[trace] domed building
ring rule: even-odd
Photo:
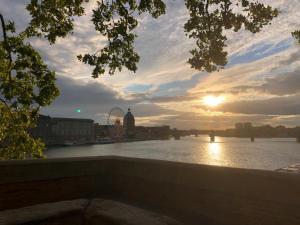
[[[132,109],[128,108],[128,112],[125,115],[123,121],[123,126],[126,136],[130,138],[133,138],[135,133],[134,134],[135,124],[135,119],[132,113],[131,114],[131,110]]]

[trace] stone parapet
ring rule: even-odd
[[[41,203],[83,198],[89,198],[102,197],[119,200],[164,214],[189,224],[251,225],[255,224],[266,225],[291,225],[300,224],[300,174],[283,173],[268,171],[229,168],[154,160],[126,158],[109,156],[107,157],[100,157],[15,161],[0,162],[0,210],[17,208]]]

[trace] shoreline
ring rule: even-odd
[[[78,144],[68,145],[63,144],[51,145],[46,145],[46,149],[48,149],[58,147],[70,147],[83,146],[100,145],[114,144],[119,143],[128,143],[135,142],[152,141],[160,141],[173,140],[171,139],[130,139],[128,140],[118,141],[114,141],[112,140],[108,142],[95,142]]]
[[[179,141],[182,139],[176,139],[172,137],[173,138],[165,139],[129,139],[120,141],[110,140],[102,142],[97,142],[81,143],[69,145],[62,144],[50,145],[46,145],[46,146],[45,150],[60,147],[69,147],[84,146],[103,145],[107,145],[121,143],[143,142],[148,141],[167,141],[172,140]],[[254,144],[256,139],[260,140],[265,139],[294,139],[294,137],[258,137],[254,139]],[[214,137],[229,138],[245,140],[252,140],[248,137],[236,137],[220,136],[216,136]],[[200,135],[196,137],[194,135],[191,135],[187,136],[183,136],[180,138],[185,138],[192,137],[192,138],[207,137],[205,136],[207,135]],[[220,143],[217,141],[212,142],[208,140],[207,143]],[[296,138],[295,143],[299,143],[298,138],[297,140]],[[209,136],[207,136],[208,139],[209,139]]]

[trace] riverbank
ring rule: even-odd
[[[122,143],[139,142],[147,141],[164,140],[170,140],[168,139],[130,139],[118,140],[118,141],[111,139],[105,139],[103,140],[91,142],[77,143],[73,143],[50,145],[46,145],[47,148],[64,147],[77,146],[81,146],[98,145],[102,145],[111,144]]]
[[[0,161],[0,210],[18,208],[41,203],[83,198],[96,198],[101,197],[119,200],[172,217],[187,224],[196,225],[202,224],[227,225],[253,224],[268,225],[291,225],[300,224],[299,210],[300,206],[300,176],[296,174],[257,170],[239,169],[153,160],[113,157],[90,157],[82,158],[34,160],[14,161]]]
[[[92,142],[82,143],[71,143],[56,145],[47,145],[47,148],[65,147],[80,146],[82,146],[103,145],[121,143],[141,142],[150,141],[160,141],[175,140],[180,141],[181,139],[180,138],[176,138],[172,137],[173,138],[165,139],[158,138],[144,139],[130,139],[118,140],[118,141],[111,139],[105,139]],[[289,139],[293,139],[295,138],[277,137],[255,137],[253,141],[254,142],[260,140],[271,139],[277,139],[282,140]],[[218,135],[220,136],[215,136],[215,138],[232,138],[240,140],[249,140],[249,142],[252,142],[250,137],[234,137],[224,136]],[[189,136],[183,136],[181,137],[182,139],[187,138],[191,137],[196,138],[200,138],[205,137],[209,140],[209,135],[205,135],[195,136],[191,135]],[[295,143],[300,143],[300,139],[295,139]],[[217,142],[219,141],[215,141],[213,142]]]

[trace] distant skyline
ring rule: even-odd
[[[76,20],[74,34],[64,39],[59,39],[55,45],[50,46],[46,41],[39,39],[31,39],[32,43],[41,53],[46,62],[57,74],[57,84],[60,89],[61,94],[50,107],[42,109],[42,113],[51,116],[74,117],[89,118],[101,123],[105,123],[107,114],[112,107],[119,106],[125,111],[130,106],[136,119],[136,124],[151,126],[164,124],[181,129],[224,129],[232,127],[237,122],[251,122],[255,125],[269,124],[273,125],[300,126],[300,48],[291,36],[291,32],[300,28],[300,0],[265,0],[261,1],[279,9],[281,13],[270,25],[265,27],[262,32],[255,34],[244,31],[237,33],[228,30],[227,50],[229,54],[229,63],[224,70],[210,74],[193,70],[186,62],[190,56],[189,52],[193,47],[193,40],[189,40],[184,34],[183,25],[188,17],[186,9],[182,0],[167,1],[167,13],[156,20],[147,15],[140,17],[140,24],[137,30],[138,37],[135,44],[137,50],[141,57],[136,75],[126,70],[113,76],[106,75],[95,80],[91,76],[92,68],[79,62],[76,56],[81,53],[94,52],[101,48],[105,40],[94,31],[93,25],[90,20],[90,14],[95,2],[90,3],[86,6],[88,15]],[[15,20],[17,29],[23,28],[30,19],[25,8],[28,1],[22,0],[1,0],[0,9],[6,20]]]

